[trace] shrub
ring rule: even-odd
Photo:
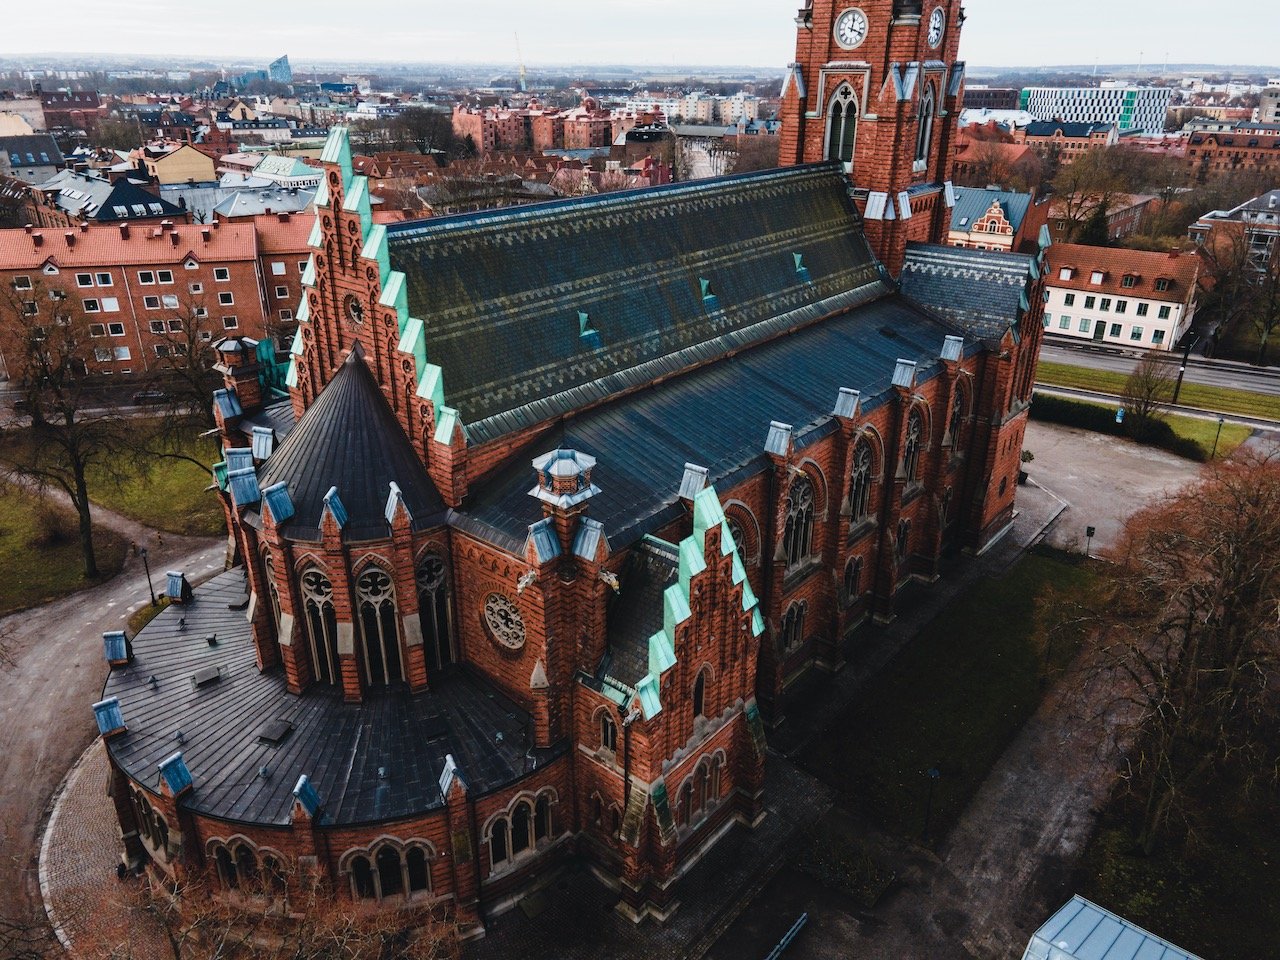
[[[70,513],[47,500],[41,499],[36,506],[32,537],[29,545],[35,547],[52,547],[61,546],[75,541],[78,537],[78,529],[76,521]]]
[[[1037,393],[1033,399],[1030,415],[1033,419],[1070,426],[1115,436],[1124,436],[1144,444],[1151,445],[1196,462],[1207,462],[1209,453],[1197,441],[1178,436],[1170,425],[1161,419],[1121,424],[1116,423],[1113,408]]]

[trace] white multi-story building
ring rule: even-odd
[[[1265,88],[1260,95],[1260,104],[1258,114],[1258,122],[1270,124],[1280,124],[1280,84]]]
[[[1049,248],[1044,325],[1048,335],[1118,347],[1146,350],[1172,350],[1191,326],[1197,306],[1200,260],[1197,254],[1163,253],[1070,244],[1055,244]]]
[[[1096,88],[1029,87],[1022,90],[1019,107],[1040,119],[1085,122],[1093,121],[1114,124],[1120,132],[1135,131],[1156,134],[1164,131],[1173,91],[1169,88],[1128,86],[1106,83]]]

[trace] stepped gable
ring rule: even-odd
[[[261,470],[259,484],[262,489],[286,481],[296,514],[283,526],[287,534],[308,539],[318,538],[326,493],[335,485],[348,517],[343,533],[354,539],[384,537],[389,529],[384,514],[392,481],[398,484],[417,530],[443,520],[444,505],[357,347]]]
[[[387,226],[391,268],[405,273],[409,312],[425,322],[426,355],[444,370],[450,406],[458,408],[472,442],[483,442],[765,339],[849,305],[829,302],[842,296],[872,299],[889,290],[868,246],[839,164],[826,163],[614,194]]]
[[[1039,262],[1036,256],[926,244],[908,244],[906,257],[900,278],[902,293],[946,318],[974,337],[998,340],[1030,309],[1028,292],[1039,275]]]

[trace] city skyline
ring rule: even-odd
[[[628,64],[782,67],[793,57],[795,0],[704,0],[695,6],[675,0],[653,0],[640,21],[618,0],[600,0],[589,19],[563,0],[547,0],[534,21],[512,0],[489,2],[482,18],[471,7],[434,10],[430,24],[420,26],[409,20],[392,0],[367,0],[359,17],[369,32],[344,24],[352,9],[328,0],[314,2],[310,21],[299,23],[291,11],[230,0],[215,21],[196,28],[167,16],[161,0],[119,0],[105,19],[99,5],[86,0],[66,0],[66,19],[95,24],[70,42],[64,31],[51,48],[42,11],[24,9],[11,12],[9,38],[0,55],[20,58],[44,53],[103,54],[127,50],[143,54],[268,60],[287,52],[301,72],[310,61],[445,63],[517,63],[522,56],[529,66]],[[1266,31],[1238,31],[1240,23],[1265,22],[1269,6],[1266,0],[1237,0],[1232,18],[1203,18],[1203,7],[1184,0],[1117,5],[1099,0],[1080,0],[1070,6],[1071,17],[1062,17],[1063,6],[1002,0],[970,0],[960,54],[972,65],[999,67],[1047,65],[1206,63],[1267,65],[1277,58]],[[396,30],[372,34],[376,25],[394,22]]]

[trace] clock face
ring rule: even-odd
[[[837,20],[835,26],[835,38],[842,48],[850,49],[859,46],[866,38],[868,31],[868,21],[864,12],[858,9],[850,9],[842,13]]]
[[[945,14],[942,8],[934,8],[930,18],[928,33],[928,42],[931,47],[936,48],[940,45],[943,37],[945,25]]]

